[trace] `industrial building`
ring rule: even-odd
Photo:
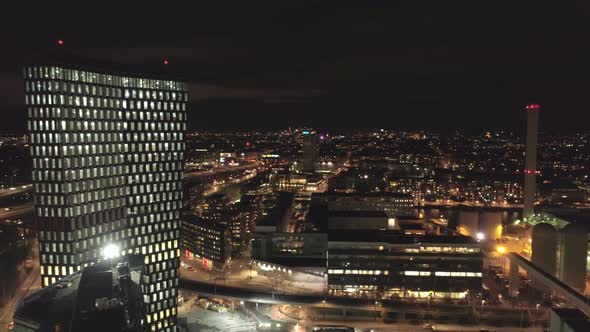
[[[502,219],[502,212],[495,210],[478,209],[474,208],[463,207],[458,211],[457,226],[457,231],[463,235],[473,237],[482,240],[496,240],[501,239],[503,230]]]
[[[325,271],[327,256],[327,249],[328,243],[327,238],[327,234],[317,233],[267,233],[263,234],[256,234],[252,243],[252,259],[288,267],[293,268],[321,268]]]
[[[526,145],[525,162],[525,169],[523,170],[524,178],[524,206],[523,217],[526,218],[534,214],[534,205],[536,197],[537,188],[536,177],[539,172],[537,169],[537,148],[539,112],[542,107],[538,104],[530,104],[525,106],[525,111],[527,115]]]
[[[379,229],[383,230],[388,229],[394,229],[396,226],[396,219],[393,217],[389,217],[384,211],[327,211],[327,218],[323,219],[323,223],[318,225],[320,230],[325,231],[343,229]]]
[[[415,204],[412,194],[402,193],[381,192],[371,193],[348,193],[328,192],[326,193],[316,193],[312,194],[312,204],[317,205],[326,205],[329,210],[334,211],[382,211],[391,216],[402,214],[412,214]]]
[[[481,291],[482,283],[482,254],[478,243],[470,237],[460,236],[406,235],[401,231],[367,230],[340,230],[328,232],[328,290],[331,295],[364,296],[379,298],[403,298],[462,299]]]
[[[531,262],[549,274],[558,278],[558,279],[581,292],[585,290],[585,284],[588,247],[588,239],[587,230],[581,225],[577,223],[571,223],[562,219],[546,214],[534,214],[524,221],[532,226],[531,237]]]

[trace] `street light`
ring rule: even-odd
[[[478,232],[476,235],[476,239],[479,241],[481,241],[485,239],[485,234],[481,232]]]
[[[103,258],[107,259],[111,259],[119,256],[120,254],[120,247],[114,243],[110,243],[103,247],[102,252]]]
[[[377,306],[379,303],[380,302],[376,301],[374,303],[375,307],[374,305],[375,313],[375,320],[377,320]]]

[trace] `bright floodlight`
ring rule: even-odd
[[[501,254],[504,254],[506,252],[506,248],[503,246],[498,246],[497,248],[497,252]]]
[[[481,232],[478,232],[476,235],[477,240],[479,240],[480,241],[485,239],[485,235]]]
[[[103,249],[103,253],[102,251],[103,256],[105,259],[109,259],[113,258],[118,257],[120,253],[120,249],[118,245],[114,244],[110,243],[112,244],[107,244]]]

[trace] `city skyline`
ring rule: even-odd
[[[7,5],[12,18],[0,21],[0,31],[10,32],[2,41],[11,47],[0,55],[0,221],[0,332],[73,331],[352,332],[357,331],[590,332],[590,112],[586,111],[585,89],[590,85],[589,48],[585,32],[590,30],[590,3],[556,4],[549,1],[463,4],[374,2],[363,4],[305,1],[289,2],[264,1],[232,4],[221,3],[91,4],[90,8],[50,3]]]

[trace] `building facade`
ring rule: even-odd
[[[188,85],[184,82],[82,69],[74,66],[54,65],[50,66],[31,66],[24,68],[28,120],[27,124],[31,139],[35,212],[39,229],[39,252],[43,287],[49,286],[64,277],[101,259],[104,248],[108,245],[117,249],[116,255],[137,253],[145,256],[145,267],[142,283],[147,322],[152,330],[175,330],[179,263],[180,213],[182,198],[184,135],[187,117]]]
[[[189,258],[195,258],[200,259],[206,268],[213,268],[217,270],[223,270],[229,262],[231,257],[231,231],[227,225],[219,223],[215,223],[199,219],[199,218],[191,216],[184,218],[182,222],[182,247],[185,251],[185,256]]]
[[[326,205],[329,211],[382,211],[391,216],[399,214],[403,215],[412,214],[415,204],[413,196],[410,194],[386,192],[368,193],[347,193],[329,192],[327,193],[314,193],[312,196],[312,204]]]
[[[318,159],[319,152],[318,151],[318,137],[315,131],[303,131],[303,172],[308,173],[314,173],[316,170]]]
[[[331,295],[341,296],[372,297],[385,299],[402,298],[462,299],[481,292],[482,282],[482,256],[478,243],[469,237],[451,236],[408,235],[394,231],[370,230],[347,230],[345,231],[331,231],[328,235],[328,290]]]

